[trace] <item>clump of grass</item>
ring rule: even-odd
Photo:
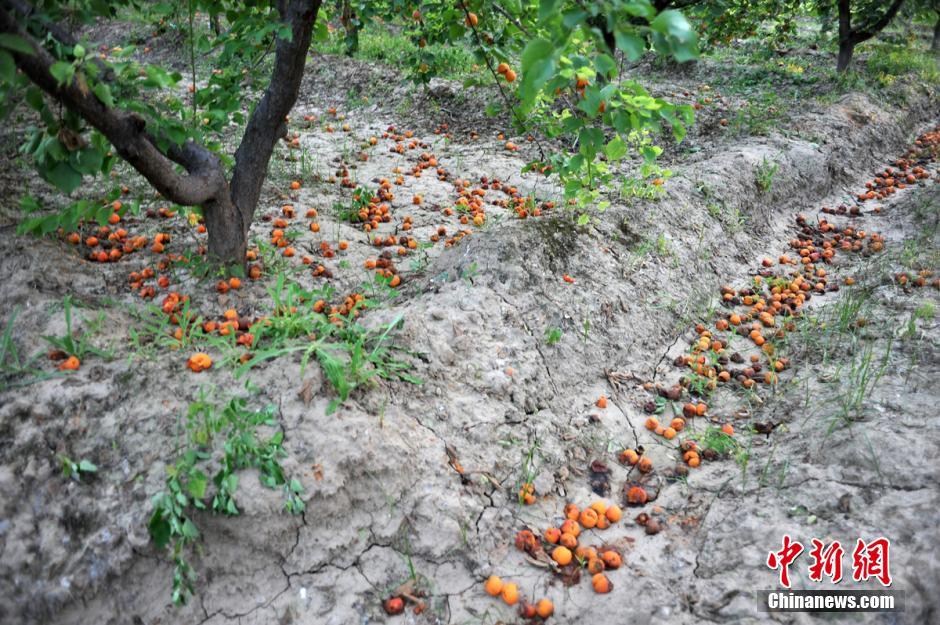
[[[387,24],[377,23],[369,23],[363,27],[358,36],[358,50],[354,53],[357,58],[411,68],[413,78],[435,75],[447,78],[462,78],[476,73],[477,62],[470,49],[460,46],[427,43],[422,49],[414,40]],[[346,51],[345,33],[338,29],[324,45],[323,52],[341,54]]]
[[[866,62],[866,70],[883,86],[890,86],[899,78],[912,75],[925,82],[932,85],[940,85],[940,69],[935,56],[929,52],[905,46],[882,44],[873,47],[871,53]]]

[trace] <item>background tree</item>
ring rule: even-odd
[[[845,72],[852,62],[855,46],[874,37],[886,27],[895,17],[905,0],[836,0],[836,10],[838,17],[838,45],[837,72]],[[832,12],[831,0],[820,0],[820,8],[822,12]]]

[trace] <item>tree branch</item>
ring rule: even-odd
[[[231,197],[242,215],[243,227],[247,231],[255,207],[258,201],[270,158],[277,141],[287,132],[285,118],[297,100],[307,54],[321,0],[279,0],[276,4],[283,20],[291,26],[292,39],[278,39],[271,80],[248,122],[241,142],[235,154],[236,163],[231,183]]]
[[[887,26],[898,12],[904,0],[895,0],[884,15],[877,21],[872,24],[851,33],[850,37],[853,44],[857,44],[872,38]]]
[[[68,83],[60,85],[50,71],[55,60],[17,21],[8,11],[9,4],[5,1],[0,11],[0,32],[14,34],[28,41],[35,54],[29,55],[11,51],[17,67],[44,91],[80,116],[104,135],[123,158],[142,175],[168,200],[181,205],[202,205],[226,190],[223,168],[217,158],[206,149],[191,142],[171,148],[166,155],[161,152],[145,128],[146,121],[138,115],[106,106],[85,85],[74,78]],[[190,174],[182,175],[176,171],[174,163],[181,164]]]

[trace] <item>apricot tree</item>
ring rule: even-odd
[[[328,32],[320,0],[190,0],[185,3],[83,0],[0,0],[0,99],[5,110],[24,100],[42,121],[23,147],[43,178],[68,194],[80,187],[85,176],[109,172],[118,156],[141,174],[168,202],[200,209],[208,232],[208,253],[213,260],[230,266],[244,263],[248,235],[273,150],[286,131],[286,117],[296,102],[312,39]],[[575,152],[547,157],[533,166],[559,175],[569,197],[582,205],[597,201],[598,187],[612,180],[608,163],[633,151],[643,155],[646,179],[662,179],[652,162],[657,152],[647,136],[665,123],[681,138],[692,111],[653,97],[634,81],[618,79],[619,58],[636,59],[650,49],[684,62],[697,56],[696,38],[685,18],[676,10],[658,11],[652,0],[609,0],[590,2],[549,0],[494,3],[486,0],[460,2],[387,0],[373,3],[342,2],[344,23],[376,15],[402,19],[421,41],[436,40],[472,46],[496,80],[520,130],[539,130],[551,136],[570,134],[576,141]],[[141,63],[134,47],[96,50],[71,26],[124,18],[143,11],[159,22],[177,20],[184,24],[187,45],[180,50],[189,70],[187,77],[160,64]],[[41,233],[73,228],[81,220],[107,218],[109,208],[86,200],[76,202],[59,214],[28,219],[23,229]],[[197,80],[196,56],[211,58],[214,68],[207,79]],[[269,76],[257,84],[256,71],[270,48],[274,51]],[[233,127],[244,129],[232,154],[225,149]],[[194,23],[207,14],[213,28],[197,34]],[[499,62],[519,65],[518,70],[496,71]],[[261,92],[256,102],[245,98],[244,93]]]

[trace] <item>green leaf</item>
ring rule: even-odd
[[[184,522],[181,529],[182,535],[186,538],[193,540],[198,538],[199,534],[198,530],[191,520],[187,518]]]
[[[553,56],[555,50],[553,44],[548,40],[541,38],[536,38],[528,43],[522,53],[521,58],[521,68],[524,76],[537,63]]]
[[[538,17],[540,21],[544,21],[556,14],[559,2],[559,0],[541,0],[539,6],[539,12]]]
[[[56,80],[59,85],[64,85],[71,81],[75,70],[71,63],[63,61],[57,61],[50,66],[49,71]]]
[[[16,68],[15,63],[11,54],[3,50],[0,50],[0,81],[7,83],[11,83],[15,80],[16,74]]]
[[[86,460],[81,460],[78,464],[79,471],[87,473],[92,473],[97,472],[98,468],[95,464],[90,461]]]
[[[642,57],[646,50],[646,43],[642,38],[632,34],[625,33],[617,30],[615,34],[616,45],[631,61],[635,61]]]
[[[35,212],[41,209],[41,206],[37,200],[33,197],[29,195],[26,195],[21,198],[20,203],[20,208],[25,212],[30,213]]]
[[[82,182],[82,175],[78,172],[67,162],[59,162],[55,167],[42,173],[44,178],[62,191],[68,194],[78,188]]]
[[[628,147],[625,141],[617,134],[605,147],[605,153],[609,160],[616,161],[622,159],[627,153]]]
[[[107,84],[99,82],[95,84],[92,90],[101,102],[105,104],[108,108],[112,108],[114,104],[113,98],[109,87]]]
[[[679,11],[667,10],[660,13],[650,24],[650,28],[659,36],[654,38],[658,43],[657,47],[673,55],[677,61],[684,62],[698,57],[697,41],[695,33],[688,21]]]
[[[195,500],[201,500],[204,498],[208,482],[207,476],[201,471],[195,471],[190,474],[188,483],[187,484],[187,491]]]
[[[17,35],[9,33],[0,33],[0,48],[5,48],[12,51],[31,56],[35,54],[34,49],[26,39]]]
[[[156,509],[153,513],[148,524],[148,528],[151,538],[159,550],[163,548],[169,543],[171,533],[171,528],[169,522],[164,518],[162,509]]]
[[[101,170],[105,154],[96,148],[91,147],[71,152],[70,163],[77,172],[84,175],[92,175]]]
[[[612,71],[616,68],[616,64],[613,58],[606,54],[599,54],[595,60],[595,69],[599,75],[609,78]]]

